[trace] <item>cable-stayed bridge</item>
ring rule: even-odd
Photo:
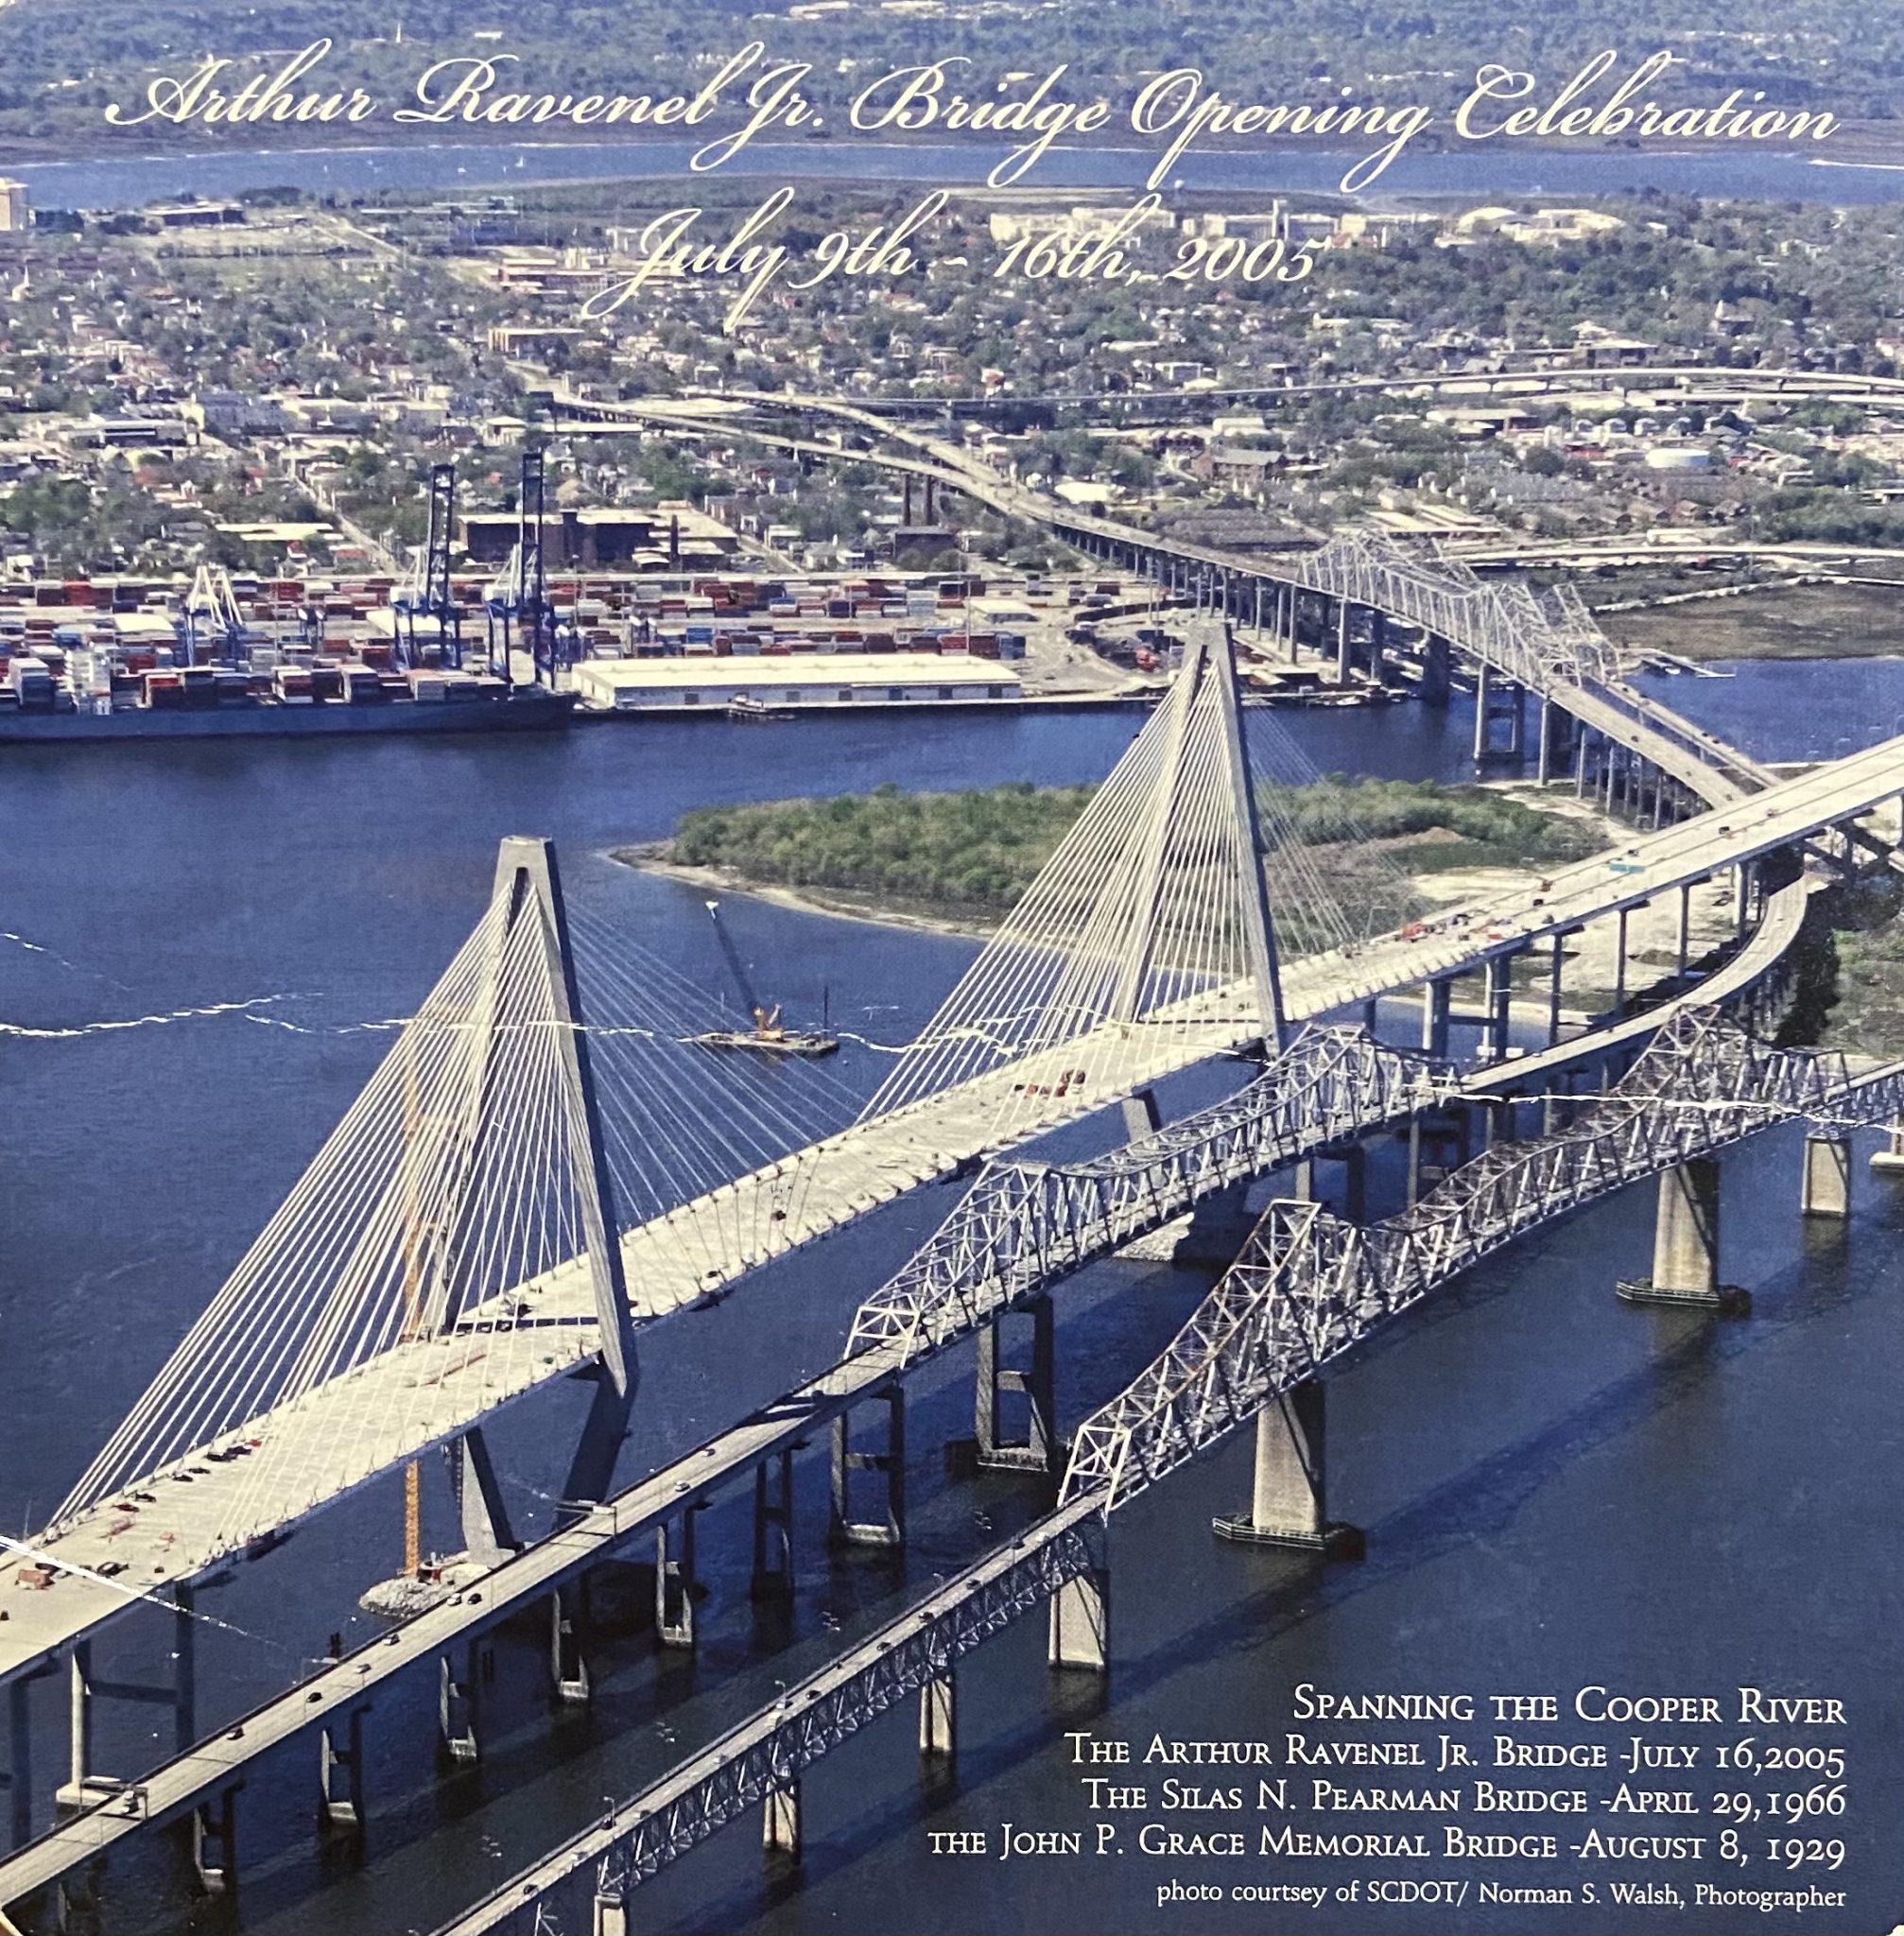
[[[1839,830],[1898,793],[1897,742],[1636,840],[1617,861],[1588,861],[1457,921],[1361,940],[1346,925],[1242,735],[1226,640],[1213,628],[1200,633],[1179,682],[1014,912],[863,1110],[815,1081],[803,1091],[696,1044],[695,994],[620,936],[571,925],[544,844],[506,843],[490,908],[316,1161],[38,1543],[55,1582],[0,1580],[0,1681],[72,1657],[77,1728],[87,1701],[86,1637],[142,1595],[167,1588],[188,1605],[192,1580],[433,1443],[455,1444],[471,1549],[494,1560],[514,1545],[480,1431],[490,1414],[555,1378],[585,1375],[594,1396],[563,1492],[574,1525],[607,1490],[633,1392],[635,1331],[914,1187],[1151,1087],[1173,1073],[1240,1050],[1269,1057],[1273,1081],[1084,1169],[995,1168],[926,1252],[861,1313],[844,1403],[1116,1242],[1280,1162],[1420,1109],[1445,1089],[1449,988],[1461,976],[1485,974],[1484,1044],[1502,1054],[1514,959],[1584,924],[1759,860],[1807,839],[1836,851]],[[1338,1030],[1290,1036],[1304,1021],[1422,989],[1426,1057],[1406,1058]],[[74,1798],[100,1793],[76,1733]],[[1282,960],[1281,939],[1306,925],[1308,953]]]
[[[1309,851],[1272,822],[1274,795],[1252,769],[1220,633],[1213,629],[1050,863],[857,1119],[811,1140],[805,1125],[848,1099],[793,1092],[692,1043],[691,994],[614,935],[569,932],[547,858],[534,842],[505,848],[491,908],[293,1192],[51,1521],[42,1543],[73,1571],[50,1593],[0,1579],[0,1678],[113,1615],[126,1597],[96,1570],[133,1554],[146,1590],[191,1578],[548,1381],[599,1366],[592,1420],[563,1496],[598,1497],[626,1418],[634,1330],[977,1158],[1070,1122],[1212,1057],[1282,1041],[1289,1025],[1425,987],[1424,1046],[1443,1053],[1455,978],[1483,971],[1496,1049],[1503,1047],[1512,961],[1581,927],[1852,820],[1897,792],[1895,743],[1770,788],[1729,819],[1709,813],[1642,838],[1616,866],[1589,860],[1434,931],[1350,940]],[[478,1439],[471,1441],[466,1496],[501,1520]],[[1283,964],[1276,939],[1307,913],[1313,952]],[[577,962],[592,964],[596,1011],[580,1011]]]

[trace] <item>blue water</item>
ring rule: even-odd
[[[89,160],[7,164],[28,186],[35,206],[114,209],[188,195],[213,199],[282,184],[347,198],[391,189],[496,190],[549,181],[674,179],[690,187],[689,158],[701,142],[652,140],[520,146],[406,143],[348,148],[144,153],[135,132],[113,137],[102,130],[97,152]],[[1526,152],[1477,145],[1436,153],[1408,151],[1375,182],[1366,199],[1382,202],[1404,197],[1605,196],[1653,188],[1677,194],[1855,205],[1904,199],[1904,170],[1877,166],[1819,166],[1806,154],[1750,151],[1660,153],[1570,149]],[[719,172],[736,176],[978,185],[1004,156],[982,144],[943,147],[833,141],[750,146]],[[1192,153],[1184,158],[1168,186],[1281,195],[1335,193],[1358,155],[1310,148],[1277,148],[1255,153]],[[1150,151],[1095,147],[1054,149],[1020,187],[1141,189],[1155,164]]]
[[[1814,1936],[1888,1928],[1904,1888],[1904,1650],[1897,1641],[1904,1563],[1890,1537],[1904,1461],[1895,1427],[1903,1206],[1859,1166],[1848,1231],[1796,1217],[1796,1132],[1775,1132],[1727,1161],[1725,1274],[1754,1290],[1755,1316],[1729,1325],[1617,1305],[1612,1280],[1645,1270],[1652,1199],[1633,1190],[1503,1254],[1331,1380],[1332,1509],[1369,1529],[1368,1562],[1332,1569],[1214,1542],[1207,1524],[1247,1491],[1245,1445],[1169,1479],[1114,1529],[1115,1671],[1102,1688],[1048,1678],[1035,1619],[993,1643],[962,1674],[958,1775],[922,1784],[908,1713],[873,1727],[807,1782],[808,1865],[797,1887],[763,1876],[754,1825],[744,1822],[641,1894],[638,1927],[710,1936],[1099,1936],[1367,1931],[1364,1911],[1154,1906],[1162,1882],[1235,1878],[1223,1861],[961,1863],[927,1854],[927,1830],[1008,1822],[1065,1830],[1087,1821],[1063,1731],[1281,1737],[1293,1685],[1523,1693],[1597,1681],[1716,1694],[1750,1681],[1848,1703],[1853,1806],[1843,1822],[1850,1906],[1804,1918]],[[696,894],[614,865],[607,848],[665,834],[686,805],[820,790],[1098,778],[1129,739],[1133,715],[1092,714],[607,725],[545,739],[8,750],[0,773],[8,841],[0,1012],[15,1024],[65,1027],[268,994],[300,1033],[238,1014],[57,1040],[0,1036],[11,1136],[0,1178],[0,1529],[37,1523],[138,1392],[361,1083],[382,1044],[350,1026],[407,1011],[482,906],[499,836],[555,836],[572,895],[710,984],[721,974]],[[434,1687],[405,1685],[381,1697],[370,1721],[372,1830],[362,1867],[314,1852],[303,1754],[258,1774],[245,1790],[243,1930],[265,1936],[382,1936],[428,1927],[736,1719],[1037,1509],[1027,1485],[947,1481],[940,1445],[970,1426],[970,1357],[954,1353],[910,1392],[911,1545],[904,1561],[822,1557],[823,1446],[800,1461],[801,1595],[785,1630],[747,1605],[744,1501],[706,1516],[700,1658],[658,1662],[638,1634],[603,1642],[592,1708],[550,1720],[540,1628],[507,1636],[478,1768],[445,1779],[433,1767]],[[781,1266],[724,1303],[645,1333],[643,1397],[624,1475],[656,1465],[834,1357],[850,1311],[951,1202],[943,1190]],[[201,1602],[234,1629],[202,1639],[207,1725],[280,1688],[334,1627],[361,1636],[355,1594],[398,1561],[400,1500],[388,1483],[322,1515]],[[738,944],[799,1014],[829,990],[835,1014],[895,1040],[932,1009],[970,944],[729,901]],[[1889,731],[1891,666],[1743,667],[1736,682],[1670,681],[1670,697],[1773,758],[1823,751],[1814,735]],[[1066,1430],[1156,1351],[1203,1292],[1200,1274],[1107,1264],[1062,1293],[1060,1412]],[[1315,768],[1408,775],[1462,773],[1467,723],[1413,707],[1281,717]],[[171,1843],[156,1838],[108,1874],[109,1936],[201,1927]],[[495,1442],[511,1497],[531,1514],[553,1484],[577,1394],[560,1392],[507,1420]],[[1467,1912],[1465,1926],[1517,1936],[1627,1936],[1632,1920],[1600,1910]],[[114,1705],[100,1722],[101,1765],[130,1772],[157,1753],[158,1714]],[[164,1670],[164,1634],[132,1620],[100,1648],[100,1671],[131,1679]],[[60,1754],[61,1687],[34,1690],[42,1768]],[[1393,1908],[1377,1927],[1397,1936],[1447,1936],[1443,1911]],[[1251,1863],[1251,1878],[1341,1881],[1354,1866]],[[1784,1922],[1691,1911],[1672,1923],[1700,1936]],[[429,1475],[430,1537],[447,1543],[446,1488]],[[561,1906],[562,1930],[588,1927],[580,1900]]]
[[[1682,675],[1640,674],[1634,683],[1643,690],[1756,757],[1770,760],[1822,760],[1839,758],[1904,733],[1904,660],[1871,658],[1841,660],[1712,662],[1712,670],[1730,676],[1709,679]]]

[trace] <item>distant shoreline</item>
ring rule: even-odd
[[[254,129],[228,141],[206,141],[187,132],[158,141],[144,128],[122,143],[103,124],[34,138],[0,135],[0,166],[141,166],[284,158],[288,164],[350,155],[398,156],[421,152],[519,150],[556,157],[565,150],[666,151],[684,146],[681,135],[636,131],[609,141],[594,130],[529,130],[476,124],[428,130],[410,140],[382,122],[375,129],[389,139],[365,141],[366,123],[330,130],[320,123],[298,127],[294,145],[259,147]],[[1819,153],[1801,147],[1728,147],[1717,142],[1523,139],[1514,152],[1536,157],[1693,159],[1733,156],[1835,164],[1843,168],[1904,166],[1904,131],[1887,122],[1844,123]],[[921,150],[1000,157],[1000,143],[956,130],[937,130],[879,137],[812,140],[811,151],[858,157]],[[1265,148],[1217,137],[1197,151],[1203,161],[1358,161],[1366,149],[1354,143],[1295,143]],[[941,183],[962,194],[1001,198],[1133,193],[1130,187],[1032,179],[1003,189],[989,189],[983,182]],[[1386,174],[1361,194],[1343,196],[1339,189],[1305,191],[1356,203],[1440,199],[1484,192],[1477,187],[1410,187],[1393,183]],[[1051,154],[1153,161],[1152,148],[1108,142],[1055,146]],[[818,171],[808,181],[838,185],[890,185],[894,180],[930,182],[938,178],[844,168],[837,178]],[[1416,146],[1421,159],[1459,158],[1477,147],[1474,143],[1445,140]],[[1198,184],[1188,193],[1258,195],[1257,187]],[[524,185],[600,181],[614,177],[526,176]],[[1495,193],[1533,196],[1543,191],[1502,188]],[[784,140],[764,145],[768,152],[796,146]],[[679,170],[666,166],[649,179],[669,179]],[[728,173],[747,176],[743,156]],[[1603,197],[1618,191],[1565,191]]]

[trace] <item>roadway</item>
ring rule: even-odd
[[[526,1609],[565,1581],[704,1501],[767,1459],[792,1448],[879,1390],[891,1378],[954,1342],[970,1327],[962,1324],[922,1344],[909,1337],[850,1357],[658,1473],[638,1481],[571,1526],[502,1563],[476,1584],[322,1670],[132,1785],[129,1794],[80,1812],[0,1865],[0,1905],[16,1901],[153,1823],[175,1819],[228,1784],[246,1763],[349,1710],[400,1671],[449,1648],[455,1639]],[[1463,1083],[1463,1092],[1480,1098],[1505,1086],[1524,1089],[1580,1058],[1650,1036],[1674,1009],[1723,1000],[1768,971],[1794,938],[1816,880],[1808,877],[1775,895],[1760,930],[1723,970],[1662,1009],[1560,1045],[1539,1055],[1478,1070]],[[1143,1222],[1082,1235],[1059,1277],[1183,1213],[1194,1197],[1138,1191],[1128,1200]],[[352,1413],[366,1430],[374,1430],[374,1403],[359,1403]],[[1318,1127],[1317,1143],[1340,1141],[1343,1125],[1328,1120]],[[1274,1153],[1274,1163],[1294,1160],[1302,1151],[1293,1148]],[[1236,1180],[1226,1175],[1199,1181],[1211,1189]],[[1586,862],[1570,872],[1588,877],[1601,863]]]
[[[1077,510],[1056,498],[1023,489],[957,445],[885,421],[866,407],[818,396],[736,391],[708,393],[708,402],[733,407],[804,411],[832,418],[867,436],[906,445],[914,455],[829,446],[770,431],[748,429],[756,441],[933,480],[1009,517],[1045,527],[1067,543],[1085,538],[1108,546],[1152,553],[1241,582],[1271,580],[1337,596],[1339,588],[1315,578],[1311,562],[1324,554],[1285,554],[1267,565],[1240,553],[1182,541]],[[1632,750],[1703,799],[1740,799],[1763,783],[1763,771],[1715,737],[1631,689],[1569,683],[1549,694],[1584,724]],[[1404,600],[1390,615],[1428,626],[1473,657],[1495,663],[1487,640],[1466,634],[1468,619],[1497,615],[1482,596],[1417,570],[1409,580],[1427,602],[1411,611]],[[551,409],[566,410],[583,423],[660,422],[689,429],[679,403],[597,405],[557,393]],[[708,432],[736,429],[735,418],[724,416],[700,427]]]
[[[38,1666],[162,1587],[191,1581],[250,1543],[285,1532],[323,1506],[589,1361],[598,1349],[587,1270],[574,1261],[474,1312],[454,1332],[404,1345],[147,1478],[143,1502],[121,1491],[37,1543],[63,1569],[49,1588],[25,1583],[27,1569],[9,1565],[0,1579],[0,1684]],[[1132,1025],[1107,1025],[830,1137],[625,1235],[622,1247],[638,1322],[647,1322],[723,1289],[745,1274],[928,1183],[955,1176],[983,1155],[1033,1138],[1197,1063],[1244,1047],[1261,1031],[1248,989],[1239,984],[1211,990]],[[1854,819],[1904,791],[1904,736],[1771,787],[1744,807],[1727,806],[1634,839],[1623,853],[1584,861],[1411,930],[1287,963],[1282,976],[1286,1014],[1295,1024],[1461,976]],[[491,1348],[496,1331],[530,1325],[540,1334],[532,1361]]]

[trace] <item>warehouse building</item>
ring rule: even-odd
[[[718,712],[736,700],[770,708],[835,709],[843,705],[970,704],[1015,701],[1022,694],[1017,674],[994,661],[924,653],[833,654],[592,660],[576,665],[572,677],[583,708],[620,711]]]

